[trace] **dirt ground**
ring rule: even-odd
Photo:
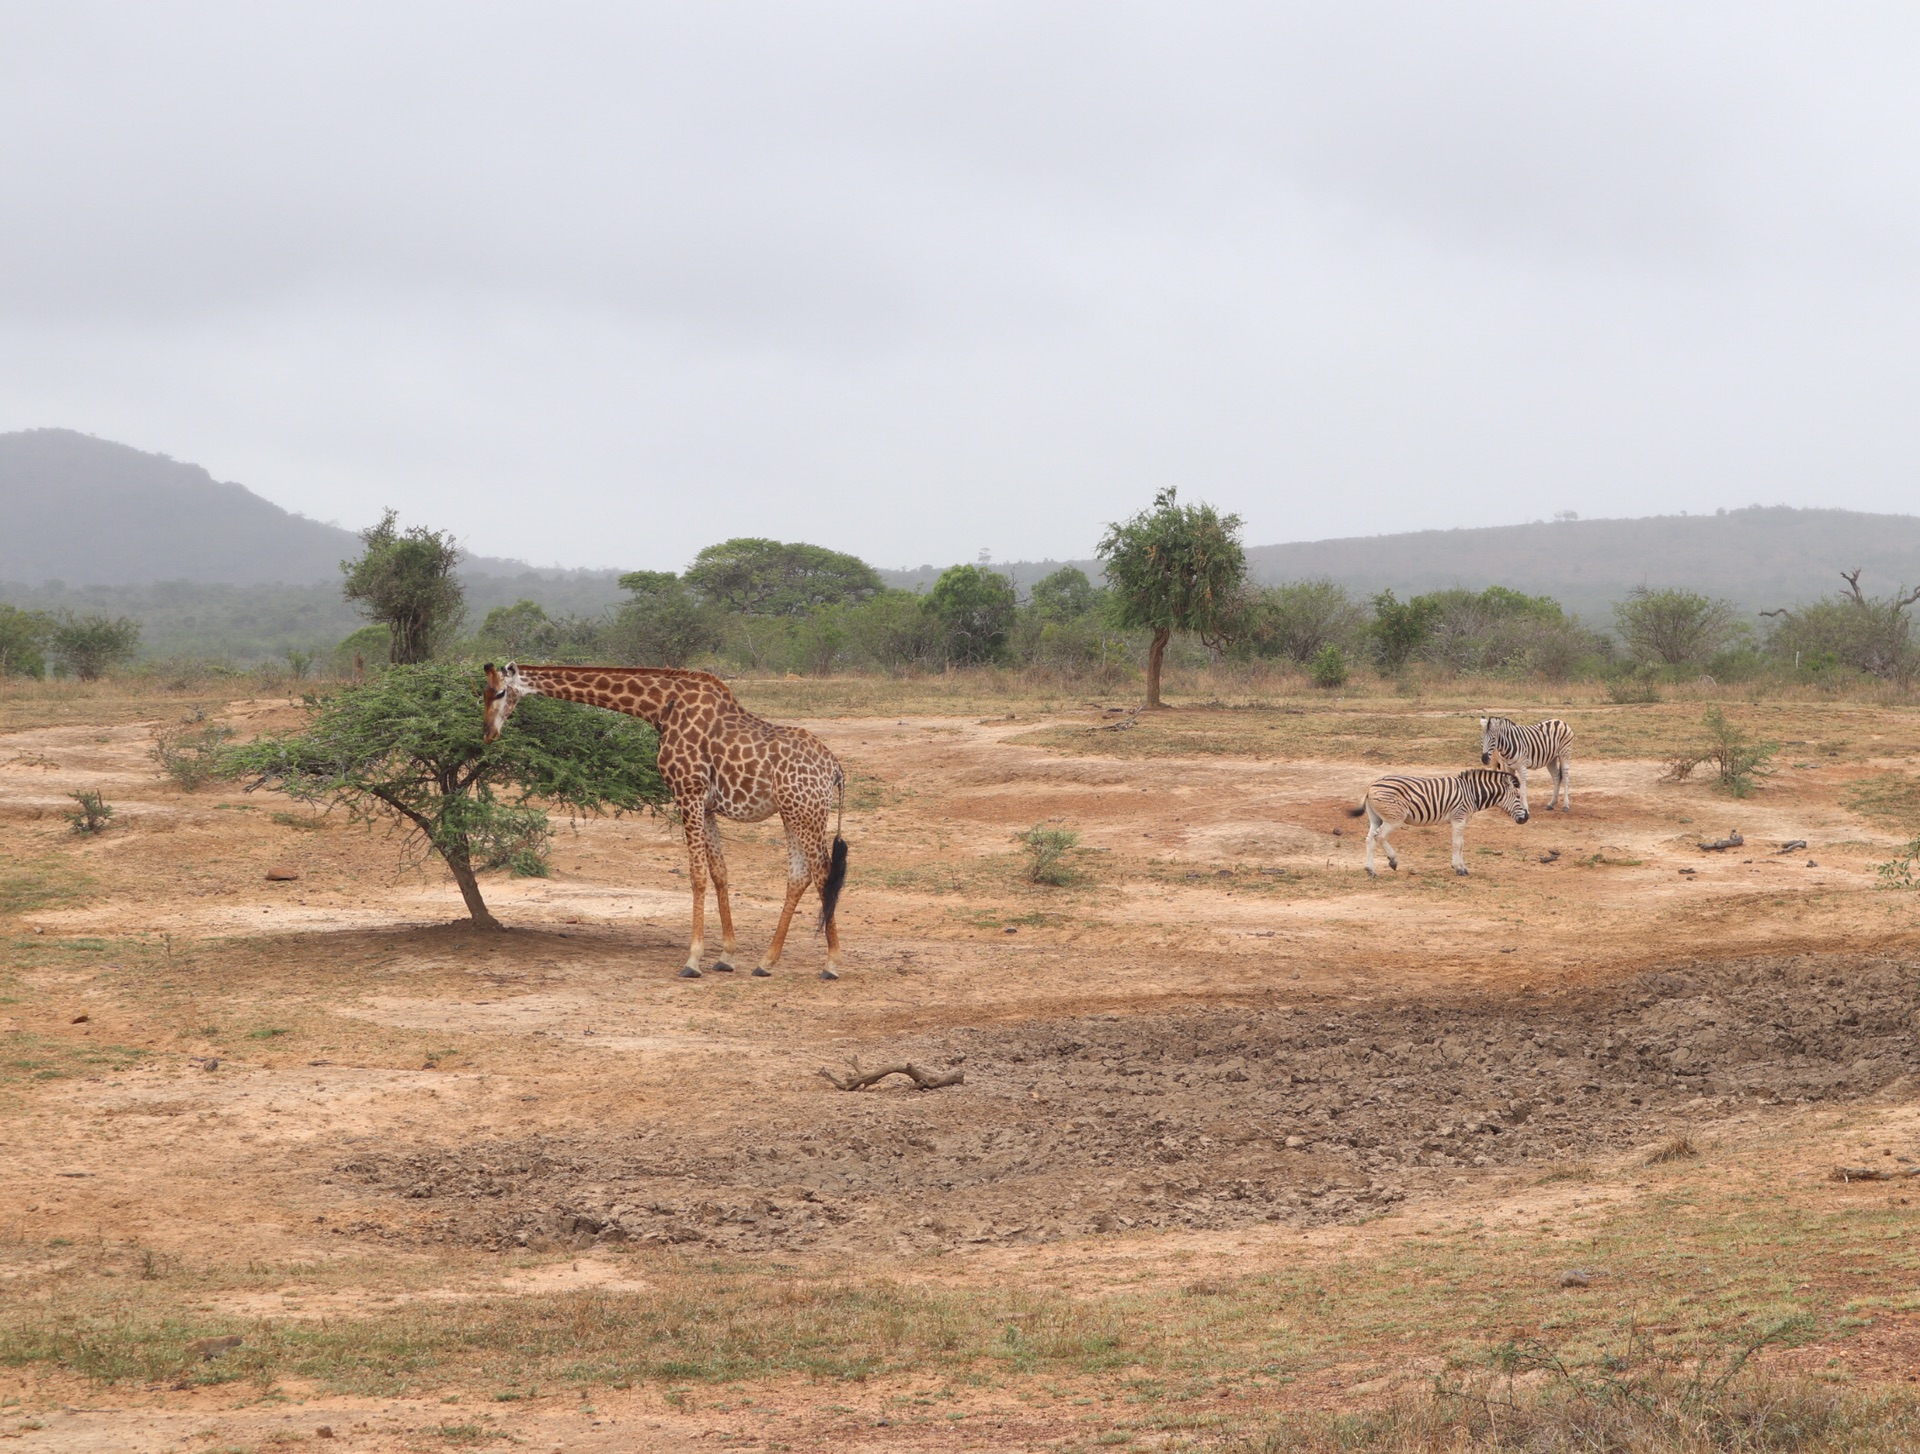
[[[851,770],[845,978],[821,983],[819,938],[796,932],[778,974],[679,980],[688,914],[682,848],[664,818],[586,819],[560,832],[552,878],[485,881],[505,936],[463,928],[453,884],[395,842],[263,792],[176,790],[149,753],[179,700],[0,735],[1,1032],[0,1312],[53,1325],[179,1276],[177,1332],[231,1330],[250,1348],[330,1321],[585,1295],[640,1309],[689,1278],[853,1277],[973,1297],[1031,1285],[1085,1305],[1116,1290],[1196,1306],[1212,1284],[1268,1287],[1327,1268],[1422,1268],[1432,1238],[1508,1229],[1551,1293],[1514,1288],[1499,1317],[1560,1295],[1560,1228],[1587,1218],[1672,1218],[1654,1151],[1803,1219],[1872,1205],[1871,1251],[1813,1240],[1770,1298],[1826,1288],[1796,1357],[1846,1379],[1903,1383],[1920,1358],[1908,1172],[1919,1158],[1920,982],[1912,893],[1884,889],[1876,872],[1914,833],[1920,723],[1909,708],[1839,701],[1728,705],[1781,748],[1762,791],[1743,801],[1662,774],[1700,707],[1543,703],[1576,729],[1572,813],[1472,822],[1465,880],[1448,871],[1446,829],[1402,831],[1400,873],[1368,881],[1352,807],[1374,775],[1476,764],[1475,703],[1350,698],[1193,706],[1115,733],[1101,704],[1020,699],[1001,712],[827,714],[778,684],[740,686],[748,703],[819,732]],[[1154,1428],[1100,1368],[961,1379],[895,1364],[857,1384],[762,1370],[688,1394],[672,1377],[588,1378],[505,1400],[460,1368],[378,1395],[314,1364],[214,1378],[227,1354],[105,1379],[82,1359],[11,1344],[0,1364],[0,1437],[57,1450],[261,1447],[328,1436],[339,1449],[439,1448],[509,1439],[563,1449],[1213,1447],[1254,1427],[1225,1411],[1341,1406],[1424,1370],[1488,1325],[1328,1333],[1255,1392],[1214,1368],[1207,1419]],[[778,827],[726,828],[743,948],[755,955],[780,906]],[[817,1072],[906,1061],[965,1075],[958,1086],[840,1092]],[[1040,822],[1079,833],[1068,886],[1029,883],[1015,834]],[[78,790],[100,790],[117,811],[105,833],[77,837],[60,816]],[[211,703],[242,732],[294,724],[285,700]],[[1869,1163],[1892,1179],[1857,1187],[1826,1180],[1834,1163]],[[1856,1271],[1881,1300],[1862,1314]],[[1740,849],[1700,848],[1736,828]]]

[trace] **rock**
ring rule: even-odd
[[[1591,1274],[1583,1269],[1570,1269],[1561,1274],[1559,1285],[1563,1288],[1585,1288],[1591,1286]]]
[[[73,1017],[70,1021],[71,1024],[84,1024],[89,1022],[90,1017],[86,1012]]]
[[[268,882],[280,882],[293,881],[299,878],[298,872],[289,868],[281,867],[274,867],[267,870],[265,877]]]

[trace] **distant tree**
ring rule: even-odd
[[[926,610],[940,625],[945,636],[948,659],[965,664],[978,664],[993,660],[1000,656],[1017,610],[1017,595],[1009,578],[978,565],[959,565],[946,570],[925,597]]]
[[[15,675],[38,677],[44,676],[46,668],[45,651],[52,634],[54,623],[45,613],[0,604],[0,676]]]
[[[1076,620],[1094,610],[1100,595],[1086,573],[1075,566],[1063,566],[1036,582],[1031,591],[1029,606],[1036,617],[1043,622],[1064,623]]]
[[[1920,589],[1909,591],[1904,587],[1888,597],[1868,597],[1859,586],[1860,570],[1840,573],[1848,589],[1820,602],[1790,609],[1760,613],[1775,620],[1767,641],[1768,649],[1781,657],[1796,656],[1806,663],[1826,661],[1884,679],[1905,680],[1920,672],[1920,655],[1912,638],[1911,608],[1920,600]]]
[[[500,928],[484,902],[475,873],[489,861],[537,850],[548,836],[542,804],[578,813],[622,812],[659,806],[671,797],[657,770],[657,740],[650,725],[617,714],[580,712],[565,703],[532,696],[519,705],[514,731],[491,745],[483,744],[479,673],[469,667],[434,663],[396,667],[323,699],[309,698],[309,721],[299,733],[268,736],[228,752],[226,773],[271,783],[300,801],[345,809],[355,821],[384,822],[400,827],[449,867],[477,928]]]
[[[1430,598],[1416,597],[1402,604],[1390,588],[1372,597],[1373,620],[1369,630],[1379,663],[1383,670],[1396,671],[1419,654],[1431,635],[1438,612],[1437,606]]]
[[[620,576],[619,585],[630,597],[618,612],[606,635],[614,655],[629,664],[683,667],[695,659],[714,650],[722,641],[724,624],[718,609],[695,595],[681,578],[669,572],[637,571]]]
[[[416,664],[430,660],[436,649],[455,633],[464,617],[464,592],[453,572],[462,555],[451,534],[416,526],[403,533],[397,527],[397,513],[389,508],[380,523],[361,532],[364,552],[354,560],[341,563],[344,596],[370,620],[389,627],[389,661],[395,665]]]
[[[1674,665],[1700,665],[1724,648],[1739,629],[1736,609],[1729,601],[1713,599],[1684,589],[1654,589],[1640,585],[1614,606],[1615,625],[1625,645],[1636,660]]]
[[[534,600],[523,598],[510,605],[497,607],[487,613],[479,632],[482,643],[490,650],[510,659],[524,659],[531,651],[539,651],[551,634],[553,622],[546,610]]]
[[[1176,629],[1211,635],[1229,619],[1247,569],[1239,534],[1242,521],[1237,515],[1220,516],[1209,504],[1181,506],[1171,486],[1157,495],[1152,506],[1123,522],[1110,524],[1098,547],[1121,626],[1152,630],[1147,672],[1147,706],[1159,709],[1162,663],[1171,632]]]
[[[64,614],[55,618],[51,631],[51,643],[56,660],[66,672],[82,680],[96,680],[113,667],[131,660],[137,653],[141,635],[140,623],[128,617],[112,618],[99,614],[78,615]]]
[[[885,588],[877,572],[858,557],[803,543],[786,543],[764,538],[736,538],[702,549],[684,575],[684,583],[705,600],[728,610],[749,615],[799,617],[820,606],[858,604]]]

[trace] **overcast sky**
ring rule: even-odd
[[[1581,514],[1632,515],[1765,503],[1920,509],[1920,9],[1908,4],[1198,3],[551,4],[0,4],[0,429],[60,424],[195,462],[304,513],[358,527],[388,504],[485,552],[567,565],[680,568],[700,546],[741,533],[817,541],[887,564],[1088,555],[1102,527],[1170,485],[1243,514],[1249,544]]]

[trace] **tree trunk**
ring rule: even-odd
[[[503,929],[485,905],[468,856],[464,851],[443,853],[443,858],[454,875],[475,927],[485,930],[497,931]]]
[[[1163,626],[1155,629],[1150,648],[1147,670],[1147,697],[1146,706],[1150,709],[1161,709],[1164,705],[1161,700],[1160,690],[1164,653],[1170,638],[1170,627]]]

